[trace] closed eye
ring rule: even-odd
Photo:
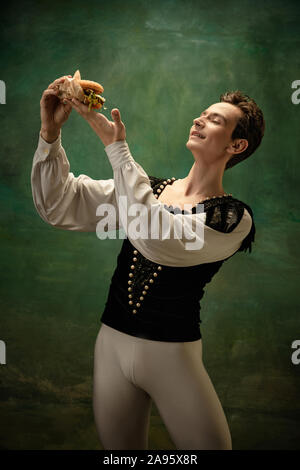
[[[217,117],[217,113],[212,113],[208,115],[208,119],[215,124],[220,125],[222,124],[223,120],[220,120],[218,115]],[[200,117],[206,117],[207,115],[207,111],[203,111]],[[224,117],[225,123],[226,121]]]

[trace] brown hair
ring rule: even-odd
[[[242,93],[238,90],[231,92],[226,92],[220,96],[220,101],[229,103],[238,107],[243,112],[243,116],[239,119],[231,137],[232,139],[241,138],[248,140],[248,147],[242,152],[231,157],[225,166],[225,170],[232,167],[249,157],[256,149],[260,145],[265,129],[265,123],[262,111],[257,105],[255,101],[248,96]]]

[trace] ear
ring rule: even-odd
[[[236,154],[243,153],[241,152],[245,151],[248,146],[248,141],[245,139],[236,139],[227,147],[228,152],[235,155]]]

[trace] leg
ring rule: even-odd
[[[139,362],[135,370],[136,379],[151,396],[157,407],[164,423],[177,449],[232,450],[231,436],[225,415],[217,394],[202,362],[202,339],[193,342],[179,343],[155,342],[148,341],[137,355]]]
[[[133,338],[102,324],[95,344],[94,365],[93,396],[93,408],[96,425],[100,440],[105,449],[122,449],[148,450],[148,434],[151,409],[151,398],[145,391],[137,387],[131,380],[131,375],[134,346]]]

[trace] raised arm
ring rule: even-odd
[[[119,205],[119,217],[130,242],[147,258],[154,262],[170,266],[189,266],[222,260],[234,254],[240,247],[243,240],[250,231],[252,223],[252,217],[245,208],[240,215],[239,222],[234,228],[227,223],[228,230],[224,224],[224,230],[216,225],[212,227],[206,224],[207,213],[202,212],[185,214],[172,214],[154,196],[148,176],[141,166],[134,159],[130,152],[128,143],[124,140],[115,142],[104,147],[113,168],[116,197],[119,202],[120,195],[125,197],[128,212],[126,212],[125,205]],[[130,205],[140,203],[146,210],[147,216],[144,220],[142,237],[135,239],[130,232],[130,227],[134,217],[129,213]],[[152,215],[157,212],[159,216],[152,226]],[[153,238],[151,231],[156,228],[157,239]],[[177,238],[175,234],[183,235]]]
[[[46,222],[60,229],[88,232],[96,231],[97,223],[104,218],[107,222],[107,230],[115,230],[120,228],[113,179],[95,180],[83,174],[76,177],[70,170],[70,164],[65,151],[61,143],[61,131],[55,141],[51,143],[46,142],[40,134],[37,148],[34,155],[31,176],[31,183],[34,205],[41,218]],[[96,215],[99,204],[111,204],[116,209],[109,212],[102,211],[101,215]]]
[[[69,230],[86,231],[103,231],[118,229],[119,227],[113,179],[101,180],[94,180],[87,176],[82,174],[76,177],[70,171],[70,165],[64,149],[61,144],[61,128],[68,118],[72,110],[72,105],[65,100],[61,101],[58,97],[58,85],[64,82],[66,75],[52,82],[43,93],[40,101],[41,123],[41,129],[38,142],[38,146],[34,155],[31,176],[31,184],[34,203],[37,211],[44,221],[58,228]],[[110,211],[105,212],[103,205],[98,213],[97,209],[100,204],[111,204]],[[101,228],[96,224],[101,220]]]

